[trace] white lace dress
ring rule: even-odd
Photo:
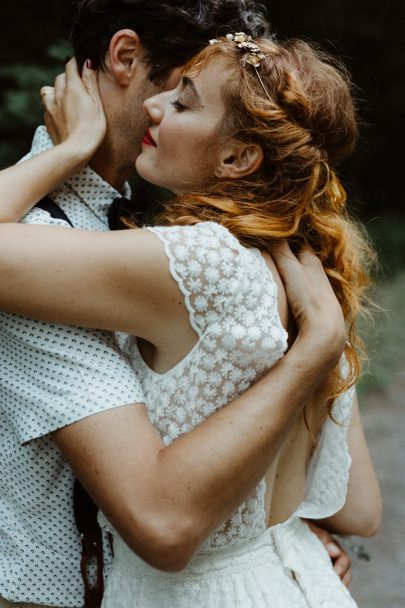
[[[320,434],[318,448],[309,466],[305,499],[288,521],[267,529],[264,506],[265,480],[261,481],[252,495],[207,541],[184,571],[177,573],[163,573],[149,566],[130,550],[117,534],[114,538],[115,556],[101,608],[348,608],[356,605],[335,573],[325,549],[301,518],[324,518],[338,511],[344,505],[350,460],[346,443],[347,425],[350,415],[352,396],[350,392],[340,397],[335,407],[335,416],[342,425],[326,421]],[[188,432],[214,412],[241,394],[280,358],[286,350],[287,338],[278,314],[276,283],[258,250],[244,248],[224,227],[207,221],[194,226],[150,228],[163,242],[172,275],[178,284],[190,315],[190,322],[199,337],[198,343],[183,360],[166,373],[160,374],[151,370],[141,358],[134,338],[127,338],[126,347],[145,390],[150,417],[166,445],[183,433]]]

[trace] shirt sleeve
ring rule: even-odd
[[[7,420],[22,443],[38,438],[86,417],[118,406],[145,401],[142,388],[129,362],[119,349],[112,333],[53,324],[28,319],[6,313],[0,313],[0,331],[2,335],[0,349],[0,405]]]

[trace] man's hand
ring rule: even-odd
[[[345,586],[349,588],[352,578],[351,559],[347,552],[343,549],[330,533],[324,529],[319,527],[309,520],[305,520],[312,531],[321,541],[325,547],[332,561],[334,570],[340,578]]]
[[[271,248],[271,254],[277,267],[284,284],[289,305],[293,316],[297,325],[298,335],[297,341],[312,345],[313,349],[312,357],[319,353],[325,363],[325,367],[329,370],[338,363],[346,342],[346,333],[345,322],[340,304],[336,297],[326,274],[319,259],[309,247],[305,246],[295,256],[286,240],[282,240],[273,244]]]

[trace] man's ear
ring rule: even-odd
[[[264,156],[263,150],[261,146],[254,143],[232,142],[226,146],[220,155],[220,161],[215,174],[223,178],[238,179],[245,177],[255,172],[262,164]]]
[[[116,32],[112,37],[110,41],[108,52],[106,59],[106,64],[109,71],[117,83],[122,86],[128,86],[134,75],[138,62],[142,60],[144,55],[144,51],[140,43],[139,36],[133,30],[127,29],[123,29]]]

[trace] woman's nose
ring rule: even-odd
[[[162,97],[163,97],[164,93],[161,93],[149,98],[144,101],[144,108],[151,119],[155,124],[159,124],[162,120],[164,113],[164,105]]]

